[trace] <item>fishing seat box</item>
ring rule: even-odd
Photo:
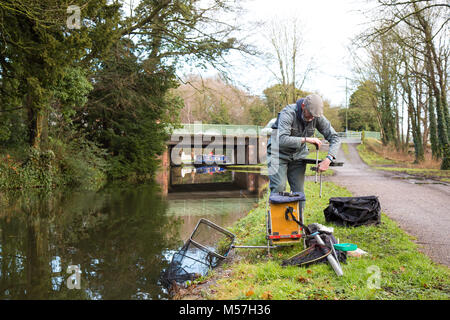
[[[267,237],[271,244],[291,244],[298,243],[302,236],[302,229],[298,223],[291,217],[294,216],[296,220],[303,224],[302,203],[306,200],[304,193],[300,192],[289,193],[283,192],[285,193],[271,193],[269,200],[270,208],[268,212],[267,231]]]

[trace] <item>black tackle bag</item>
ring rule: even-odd
[[[350,226],[355,227],[365,225],[378,225],[381,221],[381,207],[377,196],[364,196],[362,197],[338,197],[330,198],[328,207],[324,211],[325,218],[327,222],[332,222],[340,226]]]

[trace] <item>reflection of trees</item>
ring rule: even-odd
[[[0,213],[0,298],[5,299],[89,299],[94,298],[117,299],[162,298],[163,294],[157,283],[161,269],[165,267],[163,252],[168,248],[173,248],[178,239],[177,224],[165,216],[166,204],[156,194],[155,185],[144,185],[126,189],[112,188],[98,193],[90,192],[66,192],[56,195],[49,195],[42,192],[36,192],[18,195],[10,195]],[[66,286],[66,281],[69,276],[66,272],[68,265],[79,265],[81,269],[81,290],[69,290]]]

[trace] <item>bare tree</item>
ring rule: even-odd
[[[391,37],[390,43],[401,51],[401,66],[396,72],[400,80],[403,99],[408,106],[407,110],[413,138],[416,149],[416,161],[421,159],[421,145],[426,146],[429,134],[431,142],[433,157],[442,157],[441,169],[450,169],[450,152],[449,141],[450,123],[447,96],[448,84],[447,80],[448,74],[449,41],[448,24],[450,13],[450,3],[444,1],[430,0],[412,0],[408,1],[388,0],[374,0],[379,4],[375,9],[374,24],[358,38],[360,46],[369,47],[387,37]]]
[[[297,94],[302,88],[305,82],[313,69],[313,59],[310,59],[308,63],[301,69],[301,62],[306,60],[304,51],[305,43],[301,21],[296,17],[285,19],[276,19],[271,22],[267,29],[267,38],[271,46],[272,51],[270,57],[270,61],[275,62],[278,66],[277,70],[269,69],[277,81],[284,89],[284,103],[287,104],[294,102],[298,99]]]

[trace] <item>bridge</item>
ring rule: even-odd
[[[254,125],[220,125],[196,123],[194,124],[185,124],[180,128],[174,129],[169,141],[166,142],[167,146],[171,165],[181,165],[183,162],[183,154],[194,160],[194,164],[202,164],[202,157],[209,154],[224,155],[223,161],[213,161],[217,164],[256,164],[265,162],[268,135],[264,134],[263,127]]]
[[[197,164],[202,164],[203,155],[225,155],[222,162],[218,161],[214,161],[215,164],[256,164],[265,162],[267,143],[270,133],[270,129],[254,125],[234,125],[204,124],[199,122],[192,124],[182,124],[180,128],[174,129],[169,141],[166,143],[168,147],[168,159],[171,165],[181,165],[183,162],[183,156],[193,160]],[[361,143],[362,136],[380,139],[380,132],[365,131],[364,133],[355,131],[339,132],[338,133],[342,143]],[[316,129],[316,137],[323,139],[323,137]]]
[[[157,177],[164,190],[168,190],[168,184],[170,180],[170,167],[182,165],[187,162],[198,166],[228,164],[240,164],[244,165],[266,163],[266,152],[268,139],[271,131],[261,126],[249,125],[225,125],[194,123],[193,124],[184,124],[179,128],[174,129],[169,139],[166,143],[167,149],[161,157],[162,163],[162,167]],[[343,143],[361,143],[363,132],[348,131],[338,133]],[[380,133],[364,131],[364,137],[380,139]],[[219,157],[221,161],[217,161],[218,157],[204,157],[204,155],[224,155],[224,157]],[[323,138],[323,136],[316,130],[316,137]],[[204,160],[210,158],[214,161],[212,164]]]
[[[233,125],[211,124],[204,124],[200,123],[188,124],[182,124],[180,128],[174,129],[173,134],[180,135],[184,135],[189,134],[193,135],[197,134],[212,135],[241,135],[245,134],[258,135],[258,136],[267,134],[262,126],[250,125]],[[347,131],[345,132],[338,132],[338,134],[341,138],[343,142],[350,143],[360,143],[363,132],[361,131]],[[374,138],[380,140],[381,138],[380,132],[370,131],[364,131],[365,138]],[[316,136],[323,138],[323,137],[316,129]]]

